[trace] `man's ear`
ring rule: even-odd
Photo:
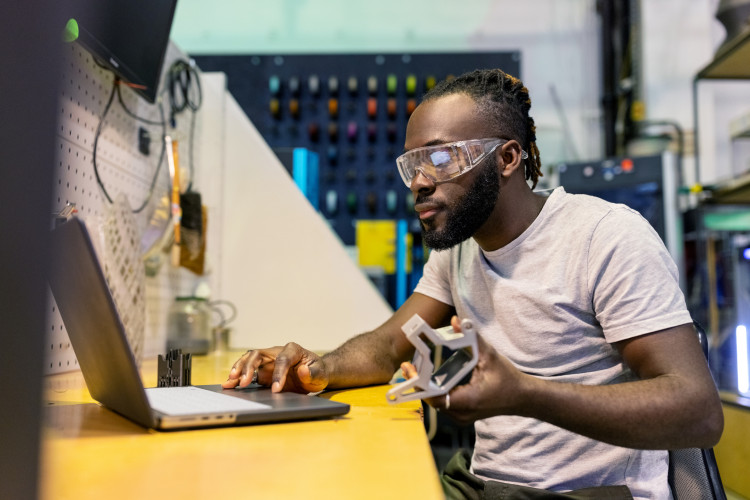
[[[515,140],[510,140],[494,151],[498,161],[498,165],[503,165],[500,175],[508,179],[518,168],[523,169],[524,165],[522,157],[522,149],[519,143]]]

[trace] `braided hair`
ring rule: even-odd
[[[424,95],[423,102],[454,94],[465,94],[474,100],[480,115],[496,128],[498,137],[517,140],[528,155],[525,167],[525,178],[532,181],[532,189],[536,186],[539,177],[543,176],[539,151],[536,145],[535,125],[533,118],[529,114],[531,103],[528,90],[519,79],[498,69],[471,71],[452,79],[443,80]]]

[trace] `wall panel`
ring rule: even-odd
[[[103,224],[123,228],[132,223],[134,233],[139,237],[147,227],[154,211],[167,195],[170,183],[166,159],[161,160],[162,136],[160,101],[164,107],[165,116],[169,119],[169,101],[163,82],[158,103],[152,105],[121,84],[122,105],[114,95],[96,145],[96,160],[102,184],[113,201],[123,196],[131,207],[120,213],[108,200],[98,183],[94,169],[94,145],[99,124],[113,90],[113,74],[98,65],[87,51],[76,43],[64,47],[59,101],[56,154],[53,182],[53,212],[57,212],[70,203],[75,204],[80,217],[94,230]],[[137,311],[128,311],[129,321],[133,320],[138,329],[145,330],[139,349],[148,356],[163,352],[167,311],[175,295],[191,295],[195,286],[204,279],[182,268],[171,267],[165,254],[158,271],[144,280],[145,294],[141,291]],[[79,368],[54,299],[50,294],[48,310],[45,373],[57,373]],[[167,133],[179,142],[179,154],[184,188],[189,180],[191,115],[188,111],[177,116],[174,127],[167,123]],[[162,82],[166,79],[166,69],[176,60],[187,57],[172,43],[166,54]],[[125,249],[116,247],[111,240],[97,249],[105,254],[103,258],[116,260]],[[150,140],[150,154],[145,155],[138,150],[140,128],[147,130]],[[194,135],[199,138],[201,131],[200,112],[197,112]],[[200,141],[196,140],[193,151],[196,157],[200,157]],[[137,287],[138,280],[130,280],[128,286]],[[127,290],[127,296],[132,297],[136,290]],[[130,113],[149,121],[136,120]],[[156,179],[152,194],[151,184]]]

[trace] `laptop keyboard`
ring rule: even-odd
[[[231,413],[270,409],[269,405],[230,396],[191,386],[182,387],[163,387],[145,389],[151,408],[164,414],[172,416],[178,416],[200,414]]]

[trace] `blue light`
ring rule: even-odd
[[[738,325],[736,329],[737,368],[738,391],[742,393],[747,393],[750,389],[750,378],[748,363],[747,328],[743,325]]]
[[[743,258],[746,260],[750,260],[750,247],[743,249]]]

